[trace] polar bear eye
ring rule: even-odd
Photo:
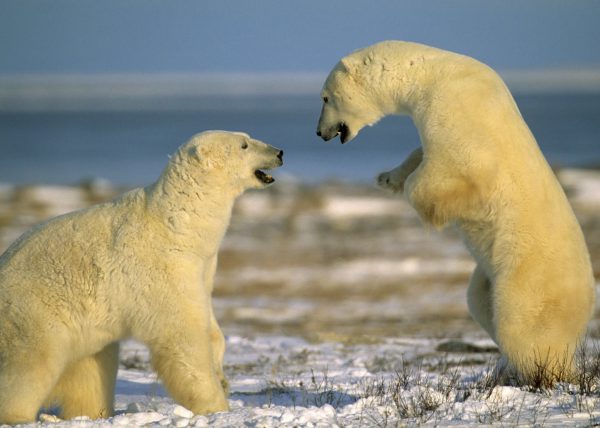
[[[246,149],[248,148],[248,143],[244,141],[241,146],[241,148],[245,150]]]
[[[328,97],[324,96],[326,97],[323,97],[323,101],[324,103],[328,103]]]

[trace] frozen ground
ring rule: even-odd
[[[425,424],[451,426],[491,424],[536,426],[587,426],[600,422],[600,392],[595,388],[600,375],[581,385],[560,385],[549,391],[495,385],[488,374],[498,358],[494,346],[468,316],[465,300],[466,285],[474,264],[453,230],[441,233],[424,229],[406,202],[371,187],[329,183],[313,188],[281,180],[266,191],[247,193],[236,203],[232,223],[221,250],[214,299],[217,317],[227,337],[226,371],[231,383],[230,412],[203,417],[193,416],[170,400],[149,367],[147,350],[131,341],[123,346],[117,391],[117,415],[109,420],[53,422],[51,417],[43,417],[43,426],[164,426],[397,426]],[[95,182],[76,187],[0,185],[0,252],[32,223],[106,199],[118,191],[107,183]],[[600,171],[565,170],[558,172],[586,235],[597,278],[600,278]],[[598,343],[598,316],[590,328],[591,343]]]
[[[494,344],[490,340],[452,341],[408,338],[384,339],[368,344],[310,343],[300,338],[263,335],[251,338],[233,336],[228,338],[225,368],[231,384],[230,412],[197,417],[171,401],[148,368],[148,355],[145,348],[131,341],[124,345],[117,387],[116,416],[107,420],[54,421],[51,417],[42,416],[46,426],[65,427],[139,426],[292,427],[383,427],[427,425],[462,426],[487,424],[536,426],[587,426],[600,422],[600,398],[596,392],[586,396],[578,394],[576,386],[560,385],[551,391],[529,391],[525,388],[495,386],[486,376],[497,356]]]

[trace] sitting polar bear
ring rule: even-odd
[[[248,188],[262,188],[275,180],[261,170],[281,166],[283,152],[241,133],[211,131],[196,135],[173,155],[158,181],[150,186],[131,191],[112,201],[52,219],[28,231],[0,257],[0,424],[34,421],[41,406],[60,406],[64,419],[84,414],[92,418],[105,417],[112,413],[114,389],[118,364],[118,341],[131,336],[147,344],[151,352],[153,366],[175,400],[196,413],[228,410],[222,364],[225,342],[212,310],[211,296],[219,246],[228,225],[235,198]]]
[[[472,58],[415,43],[387,41],[357,51],[342,59],[329,74],[322,91],[323,104],[317,134],[327,141],[339,134],[342,143],[349,141],[366,125],[371,125],[390,113],[411,115],[420,135],[422,148],[417,149],[397,168],[379,176],[380,185],[404,194],[423,220],[439,228],[452,223],[457,226],[477,263],[468,291],[468,303],[471,314],[496,342],[507,360],[526,380],[539,372],[540,364],[544,365],[545,382],[572,378],[574,352],[592,314],[595,297],[593,276],[589,256],[581,230],[562,189],[544,158],[505,84],[493,70]]]

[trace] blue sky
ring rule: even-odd
[[[385,39],[401,39],[421,42],[471,55],[498,69],[600,68],[600,1],[556,0],[443,0],[388,1],[316,0],[297,1],[273,0],[254,1],[230,0],[211,1],[151,0],[0,0],[0,74],[46,73],[271,72],[326,72],[342,56],[357,48]]]

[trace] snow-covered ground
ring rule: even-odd
[[[147,349],[132,341],[123,344],[117,388],[116,416],[106,420],[57,421],[51,416],[42,416],[37,426],[265,426],[397,426],[426,424],[450,426],[487,425],[587,426],[600,423],[600,367],[581,385],[561,385],[546,391],[497,385],[489,375],[499,356],[493,344],[468,315],[465,299],[466,285],[474,264],[454,230],[440,232],[424,229],[411,208],[400,199],[368,186],[333,184],[306,186],[281,180],[266,191],[248,192],[238,202],[220,254],[214,301],[217,318],[227,337],[225,369],[231,385],[230,412],[195,417],[170,399],[150,369]],[[0,252],[28,227],[42,219],[110,198],[118,190],[101,180],[76,187],[0,185]],[[600,171],[563,170],[558,172],[586,236],[597,279],[600,274]],[[598,344],[598,315],[590,326],[590,343]]]
[[[233,336],[227,338],[227,355],[224,364],[231,386],[230,411],[206,416],[196,416],[171,400],[148,367],[148,353],[144,347],[134,342],[124,343],[117,386],[116,415],[110,419],[91,421],[84,418],[64,422],[43,414],[44,425],[57,427],[147,426],[284,427],[382,427],[428,425],[458,426],[498,424],[504,426],[587,426],[600,423],[600,397],[596,391],[588,395],[580,394],[577,385],[559,385],[552,390],[538,391],[508,386],[495,385],[489,372],[498,356],[494,344],[489,340],[466,341],[398,338],[378,339],[375,343],[347,344],[327,342],[311,343],[296,337],[262,335],[252,338]]]

